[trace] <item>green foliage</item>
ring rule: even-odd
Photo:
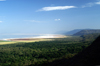
[[[0,48],[0,66],[19,66],[32,65],[36,65],[34,66],[38,65],[47,64],[49,62],[51,62],[57,59],[64,57],[68,59],[75,55],[76,54],[84,49],[91,44],[89,43],[91,42],[82,42],[82,38],[80,37],[74,37],[72,38],[73,37],[69,38],[55,39],[55,41],[45,41],[30,43],[20,43],[8,45],[1,45]]]
[[[92,34],[83,35],[80,37],[82,37],[84,41],[92,41],[96,39],[100,34],[100,33],[94,33]]]

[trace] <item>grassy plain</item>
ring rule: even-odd
[[[18,40],[6,41],[0,41],[0,45],[12,44],[19,43],[27,43],[34,42],[47,41],[53,41],[55,39],[34,39],[36,40],[32,39],[30,40]]]

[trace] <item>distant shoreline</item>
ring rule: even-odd
[[[4,39],[2,40],[9,41],[33,41],[31,40],[35,41],[34,40],[46,39],[59,38],[66,38],[68,36],[62,35],[45,35],[41,36],[34,37],[24,38],[14,38]]]
[[[22,38],[12,38],[0,40],[1,41],[0,44],[1,45],[13,44],[21,42],[27,43],[34,42],[47,41],[54,41],[56,37],[57,38],[65,38],[69,36],[63,35],[43,35],[41,36],[34,37]]]

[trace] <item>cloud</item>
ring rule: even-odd
[[[93,3],[87,3],[87,4],[82,6],[82,8],[89,7],[91,7],[95,4]]]
[[[72,8],[76,8],[76,6],[56,6],[52,7],[44,7],[38,10],[39,11],[46,11],[59,10],[63,10]]]
[[[55,21],[60,21],[62,19],[55,19]]]
[[[1,20],[0,23],[2,22]]]
[[[100,1],[96,2],[87,3],[87,4],[82,6],[82,8],[89,7],[91,7],[95,5],[100,5]]]
[[[95,4],[99,4],[100,6],[100,1],[96,2],[95,3]]]
[[[0,0],[1,1],[7,1],[5,0]]]
[[[23,21],[30,22],[34,22],[38,23],[42,21],[30,20],[25,20]]]

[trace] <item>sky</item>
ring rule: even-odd
[[[0,34],[51,34],[56,33],[60,31],[68,31],[76,29],[100,29],[100,0],[0,0]]]

